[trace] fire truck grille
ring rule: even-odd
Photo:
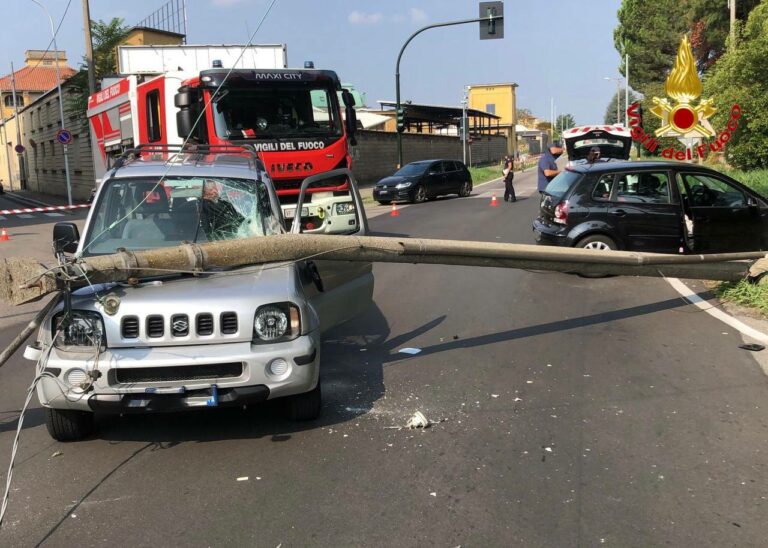
[[[243,365],[240,361],[235,363],[229,363],[168,367],[122,368],[114,370],[116,383],[121,384],[188,381],[210,380],[241,377],[243,370]]]

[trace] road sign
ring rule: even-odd
[[[480,40],[489,39],[500,39],[504,37],[503,14],[503,2],[499,1],[494,1],[490,2],[479,2],[479,17],[484,20],[479,21]]]
[[[18,154],[22,154],[25,150],[25,147],[23,146],[24,145],[18,144],[14,147],[14,149]]]
[[[65,129],[60,129],[57,133],[56,138],[59,143],[63,145],[69,145],[72,141],[72,135],[70,131]]]

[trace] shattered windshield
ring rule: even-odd
[[[216,132],[219,137],[225,139],[264,139],[286,137],[299,137],[340,136],[341,130],[336,92],[322,88],[261,86],[257,89],[245,89],[229,88],[216,102],[213,110]]]
[[[184,242],[200,242],[236,239],[280,233],[280,226],[271,208],[267,187],[261,181],[206,177],[167,177],[158,183],[158,178],[114,179],[106,182],[106,186],[99,198],[83,248],[85,255],[114,253],[119,247],[129,250],[147,249],[178,245]]]

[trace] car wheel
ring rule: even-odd
[[[74,410],[65,410],[45,408],[46,426],[51,437],[58,441],[64,442],[81,440],[89,436],[94,430],[94,414],[90,412]]]
[[[468,197],[471,193],[472,189],[472,185],[469,181],[465,181],[461,186],[458,193],[459,197]]]
[[[381,205],[390,205],[391,203],[391,201],[387,200],[383,201],[379,201],[377,202]]]
[[[320,380],[317,385],[312,391],[287,397],[286,408],[288,418],[293,421],[308,421],[317,419],[321,415],[322,397]]]
[[[575,247],[589,250],[606,251],[616,250],[619,248],[614,241],[609,237],[604,235],[596,234],[584,238],[576,243]],[[579,276],[586,278],[598,278],[611,277],[608,274],[596,273],[578,273]]]
[[[413,203],[423,203],[427,198],[426,188],[422,185],[418,185],[414,190],[413,195]]]
[[[617,250],[618,246],[609,236],[597,235],[588,236],[579,241],[576,245],[577,248],[604,251]]]

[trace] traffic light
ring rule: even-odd
[[[402,134],[405,130],[404,117],[404,112],[402,108],[402,107],[397,110],[396,116],[397,132]]]
[[[484,20],[479,21],[480,29],[480,40],[491,39],[500,39],[504,37],[503,14],[503,2],[499,1],[491,2],[479,2],[479,18]],[[488,20],[491,17],[497,17],[496,19]]]

